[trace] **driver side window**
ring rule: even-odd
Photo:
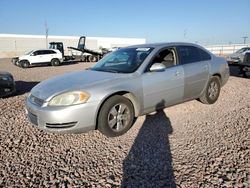
[[[176,65],[176,57],[175,53],[173,49],[169,48],[170,49],[166,49],[161,51],[154,57],[152,61],[152,66],[155,63],[159,63],[163,64],[166,68]]]

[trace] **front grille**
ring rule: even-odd
[[[36,105],[41,106],[44,104],[44,100],[38,98],[32,95],[31,94],[29,98],[31,102],[32,103]]]
[[[66,123],[46,123],[46,127],[49,128],[69,128],[74,126],[78,123],[76,122],[70,122]]]

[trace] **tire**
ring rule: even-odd
[[[98,57],[91,55],[89,56],[88,57],[88,61],[92,63],[97,62],[98,58]]]
[[[250,63],[250,53],[246,53],[244,56],[243,61],[243,63]]]
[[[207,104],[212,104],[216,102],[219,96],[221,87],[220,79],[216,76],[215,76],[211,78],[210,79],[205,89],[205,90],[200,98],[199,98],[202,103]]]
[[[23,60],[18,63],[20,64],[22,68],[29,68],[30,64],[29,61],[25,60]]]
[[[105,135],[109,137],[112,137],[119,136],[125,133],[130,129],[134,122],[135,115],[134,114],[134,109],[133,105],[130,101],[130,100],[124,97],[117,95],[115,95],[107,100],[102,106],[98,116],[98,130]],[[122,109],[121,113],[119,111]]]
[[[60,64],[60,63],[59,59],[52,59],[51,61],[51,65],[54,66],[59,66]]]

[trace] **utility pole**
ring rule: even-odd
[[[242,37],[244,41],[243,42],[245,45],[246,43],[246,39],[249,37],[246,36],[244,36]]]
[[[47,21],[45,21],[45,30],[46,44],[46,50],[48,47],[48,33],[49,29],[47,25]]]
[[[183,35],[185,41],[187,37],[187,29],[188,31],[187,27],[185,30],[184,28]]]

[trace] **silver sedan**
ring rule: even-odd
[[[197,99],[203,103],[208,104],[212,104],[218,99],[221,87],[226,83],[229,77],[229,70],[227,62],[223,58],[217,57],[205,49],[197,45],[188,43],[163,43],[161,44],[148,44],[133,46],[122,48],[107,55],[92,67],[90,69],[69,73],[46,80],[34,87],[31,92],[26,101],[27,114],[30,121],[39,128],[49,132],[62,133],[79,133],[97,129],[107,136],[118,136],[123,134],[129,130],[137,117],[166,107],[186,101]]]

